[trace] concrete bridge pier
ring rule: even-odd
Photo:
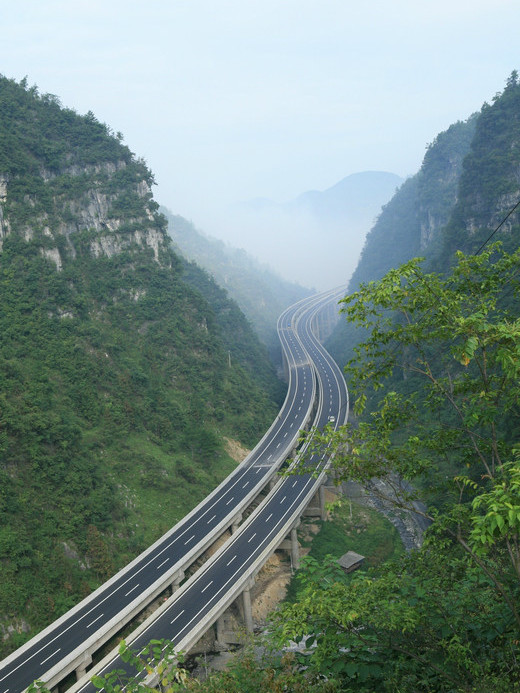
[[[255,578],[251,577],[246,584],[242,592],[238,596],[233,604],[228,607],[217,619],[214,625],[215,631],[215,646],[216,650],[227,650],[229,645],[243,643],[243,632],[236,628],[236,611],[238,611],[239,618],[243,623],[247,632],[254,632],[254,626],[252,612],[251,595],[250,591],[253,587],[255,583]]]
[[[247,631],[252,633],[254,629],[252,614],[251,596],[250,591],[253,587],[255,583],[255,578],[251,577],[245,585],[238,602],[239,611]]]
[[[226,650],[228,646],[228,641],[226,627],[225,612],[216,619],[215,625],[215,649],[218,651],[222,650]]]
[[[281,542],[279,549],[287,551],[291,559],[291,566],[293,570],[297,570],[300,565],[300,561],[299,546],[297,534],[297,529],[300,524],[299,520],[292,528],[288,537]]]
[[[82,677],[86,675],[87,671],[87,667],[92,663],[92,657],[87,651],[83,655],[81,662],[75,670],[76,680],[79,681]]]
[[[173,595],[173,593],[179,589],[180,585],[180,583],[184,580],[185,576],[185,574],[183,570],[176,572],[171,583],[170,588],[170,594]]]
[[[328,306],[320,311],[314,318],[312,322],[311,329],[318,340],[322,343],[332,332],[339,319],[339,308],[337,303],[331,302]]]
[[[317,517],[324,521],[327,515],[325,505],[325,487],[322,483],[319,488],[312,498],[310,503],[304,511],[303,515],[309,517]]]
[[[241,599],[241,609],[245,627],[248,632],[253,633],[254,627],[252,616],[252,606],[251,601],[250,588],[248,587],[242,592]]]
[[[291,545],[291,562],[294,570],[298,569],[300,565],[299,544],[298,545],[297,531],[296,527],[291,529],[290,537]]]

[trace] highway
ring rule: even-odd
[[[297,304],[285,311],[279,320],[280,337],[288,368],[288,391],[282,408],[269,430],[248,457],[201,503],[159,540],[92,594],[0,663],[0,693],[21,693],[36,679],[44,679],[51,687],[82,664],[83,659],[105,642],[177,578],[181,579],[186,568],[213,543],[220,534],[241,518],[241,512],[270,480],[295,447],[300,431],[308,422],[315,400],[315,377],[313,367],[296,334],[300,318],[301,306]]]
[[[240,594],[295,525],[323,479],[327,456],[312,456],[307,462],[314,473],[284,476],[266,498],[228,541],[163,605],[127,639],[132,648],[139,650],[146,646],[151,639],[170,639],[179,651],[187,651]],[[330,293],[317,299],[300,303],[292,321],[279,321],[280,338],[295,328],[308,360],[313,364],[319,395],[314,425],[321,428],[333,419],[335,428],[346,421],[348,410],[348,393],[342,373],[323,347],[319,344],[312,331],[313,318],[322,305],[339,298],[341,294]],[[95,689],[88,681],[88,675],[106,673],[117,668],[133,673],[129,666],[120,660],[117,652],[113,652],[71,689],[71,693],[93,693]]]

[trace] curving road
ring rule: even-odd
[[[187,651],[248,585],[250,581],[296,523],[322,481],[327,463],[327,457],[312,456],[308,461],[313,473],[283,477],[269,495],[223,547],[135,632],[129,641],[133,649],[141,649],[152,639],[166,638],[173,641],[178,651]],[[296,331],[305,355],[302,359],[312,362],[318,388],[318,406],[313,425],[322,428],[333,418],[335,428],[346,421],[348,409],[348,394],[344,378],[340,370],[313,334],[312,324],[316,315],[324,305],[339,299],[341,292],[330,292],[315,299],[298,303],[290,321],[280,320],[278,327],[281,340],[286,332]],[[105,673],[117,668],[133,673],[129,665],[122,662],[116,653],[111,653],[88,675]],[[93,693],[95,689],[86,676],[70,692]]]
[[[286,399],[275,422],[252,452],[227,479],[170,531],[90,596],[0,663],[0,693],[19,693],[38,677],[52,686],[78,667],[86,657],[108,639],[176,579],[181,579],[185,569],[235,521],[239,520],[242,511],[270,480],[295,447],[301,429],[307,425],[314,404],[316,383],[313,365],[297,334],[304,309],[299,303],[284,312],[279,321],[279,333],[288,368],[289,384]],[[310,306],[318,300],[311,299]]]

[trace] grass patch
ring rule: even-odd
[[[310,533],[305,533],[305,524],[299,533],[305,538],[300,539],[303,546],[310,546],[309,556],[321,562],[328,556],[338,559],[350,549],[366,557],[361,571],[378,565],[389,559],[397,557],[405,551],[397,529],[380,512],[343,497],[335,506],[330,519],[312,523],[319,525],[320,531],[312,539]],[[298,595],[299,581],[293,579],[288,587],[286,598],[289,601],[297,601]]]
[[[112,452],[113,479],[125,507],[127,538],[119,548],[118,564],[124,564],[166,532],[181,519],[211,491],[237,466],[225,451],[220,452],[217,459],[205,469],[195,465],[185,453],[167,453],[144,436],[135,434],[129,436],[125,444]],[[118,479],[125,479],[124,484]]]
[[[320,533],[312,540],[310,555],[317,560],[323,560],[327,554],[337,558],[350,550],[365,556],[365,564],[367,568],[375,566],[390,558],[394,558],[405,551],[397,530],[388,519],[374,509],[342,498],[340,502],[335,508],[329,521],[321,522]]]

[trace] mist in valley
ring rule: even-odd
[[[349,175],[325,191],[307,191],[286,202],[278,202],[265,198],[254,198],[210,214],[201,214],[201,230],[235,248],[241,248],[284,278],[312,289],[323,290],[346,284],[357,264],[366,236],[384,205],[388,202],[403,179],[393,173],[370,171]]]
[[[326,193],[354,173],[390,171],[404,178],[418,171],[428,142],[452,123],[479,109],[484,98],[491,98],[516,63],[517,8],[515,2],[472,2],[470,14],[464,5],[440,0],[433,7],[404,0],[373,5],[336,0],[247,3],[230,0],[217,6],[208,0],[130,6],[122,1],[74,3],[30,1],[6,4],[2,16],[3,75],[36,85],[41,93],[56,94],[63,105],[84,114],[88,112],[123,136],[125,144],[149,165],[157,184],[153,189],[154,199],[211,236],[245,250],[288,279],[321,289],[348,282],[370,227],[397,185],[380,197],[358,197],[339,212]]]

